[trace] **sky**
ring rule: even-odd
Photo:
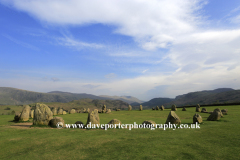
[[[223,88],[240,89],[240,0],[234,0],[229,1],[223,0],[119,0],[67,0],[0,0],[0,87],[10,87],[39,92],[62,91],[76,93],[85,93],[99,95],[134,96],[141,100],[147,101],[153,98],[164,97],[175,98],[175,96],[190,92]]]

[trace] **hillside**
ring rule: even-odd
[[[145,102],[141,100],[140,100],[135,97],[129,96],[112,96],[104,95],[100,95],[100,97],[108,98],[117,100],[121,100],[130,104],[132,103],[136,103],[135,102],[140,104],[141,103]]]
[[[78,94],[65,92],[53,91],[55,92],[45,93],[35,92],[24,90],[14,88],[4,87],[0,87],[0,105],[18,105],[29,104],[39,102],[60,102],[64,103],[69,102],[75,100],[87,98],[94,99],[96,99],[105,100],[110,98],[106,98],[84,93]]]
[[[226,89],[215,89],[217,90],[208,91],[194,92],[186,94],[179,96],[176,97],[174,101],[170,102],[176,104],[177,106],[190,105],[194,105],[198,104],[202,105],[207,104],[218,104],[229,103],[240,102],[240,90]]]
[[[192,92],[186,94],[180,95],[168,102],[162,103],[164,106],[169,107],[173,104],[177,105],[178,106],[183,106],[201,104],[199,105],[210,104],[220,104],[229,103],[240,102],[240,90],[236,90],[229,88],[218,88],[220,89],[210,90],[206,90],[202,91]],[[159,105],[159,102],[161,102],[162,98],[155,98],[151,100],[142,104],[143,106],[148,107],[153,107]]]
[[[150,101],[142,103],[141,105],[143,106],[147,106],[149,108],[159,106],[160,108],[161,105],[165,105],[165,104],[173,101],[175,99],[167,98],[154,98],[150,100]]]
[[[86,108],[95,109],[102,109],[102,106],[105,105],[106,105],[107,108],[112,110],[117,108],[118,109],[124,110],[124,109],[128,108],[128,106],[129,104],[120,100],[109,100],[85,99],[82,99],[78,100],[74,100],[70,102],[66,103],[57,102],[53,102],[43,103],[49,106],[51,108],[55,107],[58,108],[63,108],[65,110],[69,111],[73,108],[78,110],[81,109]],[[35,103],[31,104],[29,105],[33,107],[35,106]]]

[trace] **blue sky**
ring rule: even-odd
[[[228,87],[239,89],[240,81],[240,0],[229,1],[221,0],[131,0],[107,0],[103,1],[97,0],[82,1],[78,0],[70,0],[66,1],[60,0],[0,0],[0,55],[0,83],[2,87],[10,87],[41,92],[47,92],[56,90],[77,93],[86,93],[98,95],[115,95],[119,96],[128,95],[134,96],[142,100],[148,100],[158,97],[174,97],[180,94],[196,91]]]

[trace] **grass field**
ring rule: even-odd
[[[209,114],[203,113],[199,113],[203,119],[203,124],[200,125],[201,129],[169,129],[165,130],[161,129],[152,130],[148,129],[110,129],[106,130],[98,129],[91,129],[87,130],[79,129],[66,129],[27,127],[22,127],[12,121],[14,116],[12,115],[0,115],[0,159],[35,159],[33,160],[42,159],[202,159],[239,159],[240,145],[240,124],[239,122],[240,106],[217,106],[221,109],[228,108],[228,115],[226,115],[218,121],[206,121]],[[142,110],[144,111],[127,111],[113,112],[110,114],[99,114],[101,124],[105,124],[114,118],[118,119],[124,124],[132,124],[135,122],[139,124],[146,120],[152,120],[159,124],[165,123],[170,110],[168,109],[162,111]],[[192,123],[192,118],[195,113],[195,108],[187,108],[187,112],[180,109],[175,113],[180,117],[182,124],[188,124]],[[82,113],[73,114],[61,115],[67,124],[71,124],[80,121],[86,123],[88,114]],[[211,111],[218,107],[207,107],[207,111]]]

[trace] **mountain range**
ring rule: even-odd
[[[120,106],[124,103],[124,108],[129,104],[136,107],[136,106],[143,105],[143,107],[148,108],[164,105],[165,107],[169,107],[173,104],[180,106],[194,105],[199,104],[201,105],[212,104],[237,103],[240,102],[240,90],[236,90],[229,88],[220,88],[213,90],[206,90],[202,91],[192,92],[185,94],[176,96],[176,98],[154,98],[149,101],[145,102],[131,96],[114,96],[102,95],[98,96],[90,94],[82,93],[74,93],[57,91],[53,91],[46,93],[36,92],[7,87],[0,87],[0,105],[17,105],[30,104],[38,102],[52,102],[67,103],[76,100],[86,99],[97,100],[109,100],[109,102],[112,100],[119,100],[111,103]]]

